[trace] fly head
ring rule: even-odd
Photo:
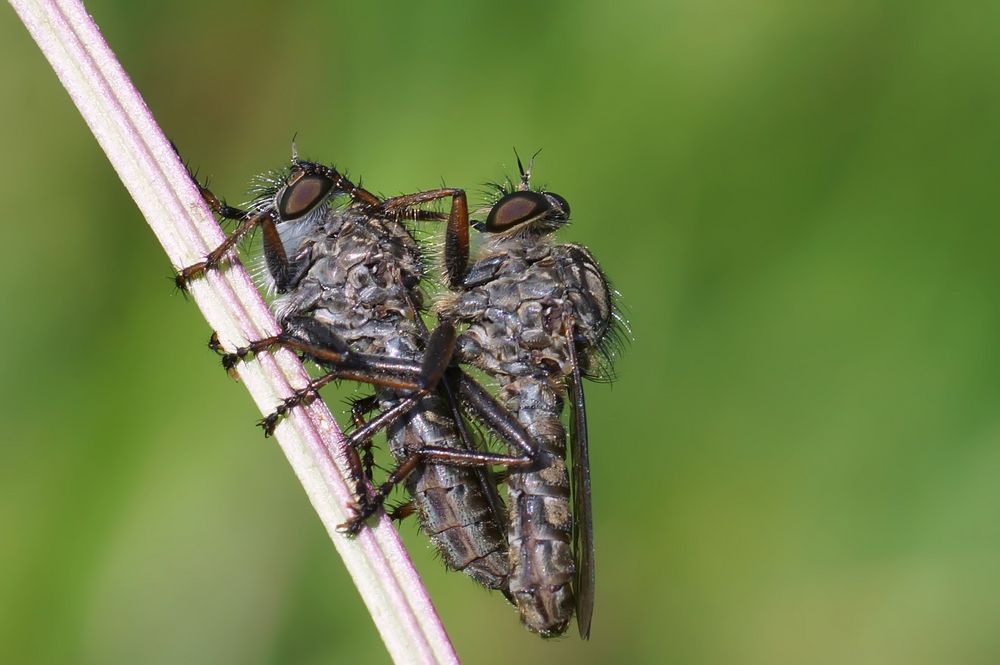
[[[552,232],[569,222],[570,207],[566,199],[556,193],[525,190],[511,192],[504,195],[492,206],[485,222],[479,226],[480,230],[490,233],[508,233],[517,230],[530,230],[542,235]]]

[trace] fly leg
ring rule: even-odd
[[[224,220],[234,220],[240,222],[232,234],[218,247],[207,255],[203,261],[183,269],[175,276],[175,284],[179,290],[184,291],[191,279],[207,270],[216,268],[230,249],[244,236],[257,225],[263,223],[263,219],[250,223],[253,213],[226,204],[224,200],[219,199],[207,186],[200,183],[195,174],[185,165],[185,169],[197,188],[203,200],[214,214]],[[180,154],[175,145],[171,144],[179,158]]]
[[[469,256],[469,236],[468,232],[469,220],[467,197],[464,190],[455,188],[441,188],[387,199],[380,204],[383,211],[392,212],[408,209],[415,205],[448,197],[453,199],[447,218],[445,250],[445,265],[451,287],[458,286],[467,267]],[[440,219],[440,217],[427,216],[425,217],[415,216],[414,219]],[[426,212],[418,210],[414,213]]]
[[[487,467],[495,465],[522,466],[530,464],[533,460],[531,455],[514,456],[478,451],[462,451],[434,446],[425,446],[408,454],[390,473],[386,480],[377,488],[374,496],[363,503],[353,518],[338,528],[350,535],[357,535],[365,521],[381,507],[389,493],[421,464],[427,462],[469,467]]]
[[[411,500],[391,506],[387,511],[388,516],[392,521],[400,522],[416,513],[416,508],[413,501]]]
[[[224,257],[238,242],[255,228],[260,227],[264,229],[265,243],[270,239],[272,243],[277,240],[277,232],[275,228],[277,218],[275,209],[269,209],[257,214],[228,205],[205,186],[200,183],[192,176],[202,198],[214,214],[225,220],[234,220],[239,222],[236,228],[218,247],[213,250],[200,262],[183,268],[175,277],[175,285],[184,291],[191,280],[208,270],[217,269]],[[280,241],[276,244],[280,248]]]
[[[339,375],[335,372],[330,372],[315,379],[310,380],[306,387],[295,389],[291,395],[287,397],[269,414],[257,423],[264,431],[266,438],[272,435],[277,424],[294,406],[306,405],[318,397],[318,392],[321,388],[329,383],[339,379]]]
[[[348,446],[356,450],[367,444],[380,431],[416,406],[420,399],[438,387],[447,374],[447,383],[453,381],[459,399],[470,411],[475,419],[487,426],[517,452],[509,455],[474,450],[470,444],[466,450],[428,446],[410,452],[392,471],[371,497],[364,501],[353,518],[341,527],[346,533],[357,534],[366,519],[378,510],[394,487],[401,482],[421,463],[427,462],[488,469],[493,466],[524,467],[533,463],[537,445],[518,420],[471,377],[450,365],[456,337],[454,326],[447,322],[440,323],[430,335],[422,362],[351,352],[344,341],[310,319],[293,322],[303,331],[308,330],[321,338],[318,343],[306,342],[286,333],[263,339],[224,357],[223,365],[230,369],[241,358],[276,345],[291,349],[333,369],[288,397],[265,422],[275,423],[292,408],[314,397],[318,389],[331,381],[344,379],[359,381],[399,391],[403,394],[394,405],[367,421],[347,437]]]
[[[258,341],[223,357],[223,364],[231,367],[235,360],[270,346],[284,346],[330,368],[328,372],[292,393],[270,414],[261,421],[266,437],[272,434],[278,421],[294,407],[308,402],[318,396],[318,391],[330,382],[344,379],[361,381],[374,385],[424,394],[436,384],[440,377],[429,360],[424,363],[432,368],[414,381],[401,380],[393,377],[402,369],[410,366],[407,362],[389,357],[353,353],[342,338],[325,326],[319,324],[312,318],[307,317],[293,320],[289,323],[298,334],[284,333]],[[450,359],[455,337],[454,328],[443,330],[428,346],[428,356],[445,353]],[[357,404],[352,412],[356,425],[360,420],[359,431],[378,425],[386,415],[382,413],[370,423],[364,422],[364,413]]]
[[[241,359],[272,346],[285,346],[332,369],[286,398],[271,415],[264,419],[266,431],[291,409],[313,398],[320,387],[334,380],[353,380],[399,391],[403,394],[395,404],[361,426],[347,437],[347,444],[355,450],[366,444],[380,431],[417,405],[421,398],[437,388],[446,374],[454,384],[459,399],[469,410],[474,418],[490,429],[515,452],[508,455],[476,450],[469,444],[465,450],[428,446],[409,452],[369,499],[365,500],[354,517],[341,527],[349,534],[358,534],[365,520],[378,510],[394,487],[405,479],[420,463],[427,462],[488,469],[493,466],[524,467],[533,463],[538,446],[517,419],[470,376],[451,365],[456,337],[454,326],[448,322],[441,322],[430,335],[422,362],[351,352],[345,341],[327,328],[308,318],[289,321],[291,326],[316,341],[305,341],[287,332],[254,342],[222,357],[224,366],[229,370]]]
[[[458,450],[433,446],[425,446],[409,452],[389,474],[385,481],[377,488],[374,495],[360,505],[354,517],[338,528],[350,535],[357,535],[366,520],[380,508],[391,491],[422,463],[432,463],[488,469],[494,466],[501,466],[509,468],[523,468],[533,464],[538,445],[517,419],[471,377],[457,368],[451,367],[448,371],[448,379],[454,382],[462,401],[477,420],[490,429],[507,443],[514,454],[503,454],[474,450]],[[353,445],[359,445],[363,431],[358,429],[348,440]],[[382,414],[394,411],[396,406]]]
[[[225,354],[217,344],[213,347],[222,357],[223,367],[228,371],[234,369],[237,363],[273,347],[279,347],[291,350],[321,365],[337,369],[341,374],[330,379],[349,379],[402,390],[417,390],[422,387],[411,380],[393,381],[390,375],[412,369],[414,362],[386,356],[355,353],[343,338],[325,326],[308,317],[289,319],[286,331],[255,341]],[[367,373],[373,380],[355,379],[352,372]]]
[[[261,422],[267,436],[271,435],[277,422],[293,408],[314,399],[319,389],[331,382],[339,380],[354,380],[405,393],[398,403],[362,425],[350,435],[349,440],[367,441],[411,408],[422,397],[435,390],[451,360],[456,338],[455,327],[447,323],[439,325],[429,337],[422,363],[385,356],[354,353],[339,335],[308,317],[293,319],[288,323],[297,333],[285,332],[253,342],[230,353],[223,354],[223,367],[232,372],[237,362],[271,347],[278,346],[295,351],[329,368],[328,372],[295,391]],[[219,351],[217,337],[213,336],[210,346]]]
[[[377,207],[379,211],[390,215],[395,214],[416,219],[441,221],[464,217],[468,219],[468,205],[465,190],[458,188],[440,188],[389,198],[380,202]],[[413,207],[426,203],[451,197],[453,200],[447,217],[432,211],[424,211]]]
[[[494,521],[501,533],[505,533],[507,525],[507,511],[498,491],[499,476],[491,467],[479,467],[474,470],[481,490],[489,506]],[[466,450],[473,450],[478,449],[477,440],[473,438],[461,410],[459,390],[455,380],[455,372],[446,375],[440,386],[439,390],[446,399],[461,442]]]
[[[447,374],[439,386],[439,392],[445,399],[451,412],[453,421],[464,449],[469,450],[481,449],[476,440],[472,435],[462,414],[458,387],[455,383],[453,376]],[[494,522],[498,525],[501,532],[505,532],[507,523],[507,512],[506,507],[498,492],[498,485],[501,481],[498,474],[490,467],[478,467],[474,469],[480,488],[490,507]],[[416,322],[424,340],[430,335],[422,317],[417,317]],[[420,311],[419,305],[412,297],[408,296],[413,311]],[[417,210],[417,212],[430,212]]]
[[[206,255],[202,261],[183,268],[175,277],[175,283],[178,289],[185,290],[190,282],[196,277],[202,275],[208,270],[217,269],[228,252],[245,236],[255,228],[259,226],[265,229],[265,239],[271,235],[277,239],[277,232],[275,228],[276,217],[273,209],[259,214],[248,217],[244,216],[233,218],[241,220],[232,233],[224,239],[220,245]]]
[[[354,428],[358,429],[366,425],[366,416],[378,410],[379,404],[377,396],[373,394],[365,397],[354,400],[351,405],[351,415]],[[362,446],[362,457],[361,461],[366,479],[370,482],[373,476],[374,460],[371,444],[369,440],[368,445]],[[360,496],[364,493],[359,490],[356,494]]]

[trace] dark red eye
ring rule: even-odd
[[[284,221],[292,220],[303,216],[310,212],[318,206],[325,200],[333,186],[333,181],[320,175],[304,175],[288,184],[278,195],[277,208],[280,218]]]
[[[538,218],[548,213],[551,209],[551,204],[545,196],[537,192],[527,191],[521,191],[508,194],[503,197],[493,206],[486,220],[486,230],[490,232],[497,232],[506,230],[512,227]]]

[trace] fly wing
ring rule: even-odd
[[[574,511],[573,545],[576,567],[576,610],[578,626],[581,638],[589,639],[594,602],[595,576],[593,526],[588,441],[585,401],[582,381],[572,333],[568,342],[572,370],[567,379],[567,388],[571,408],[570,421],[570,441],[572,472],[572,488]]]

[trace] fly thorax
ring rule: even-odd
[[[464,359],[490,373],[515,377],[549,373],[562,376],[567,372],[569,355],[564,343],[562,312],[568,301],[559,265],[548,243],[528,244],[521,238],[508,238],[489,246],[494,251],[508,251],[506,255],[486,254],[469,274],[483,273],[484,281],[446,302],[440,309],[447,317],[470,323],[465,340],[459,343]]]

